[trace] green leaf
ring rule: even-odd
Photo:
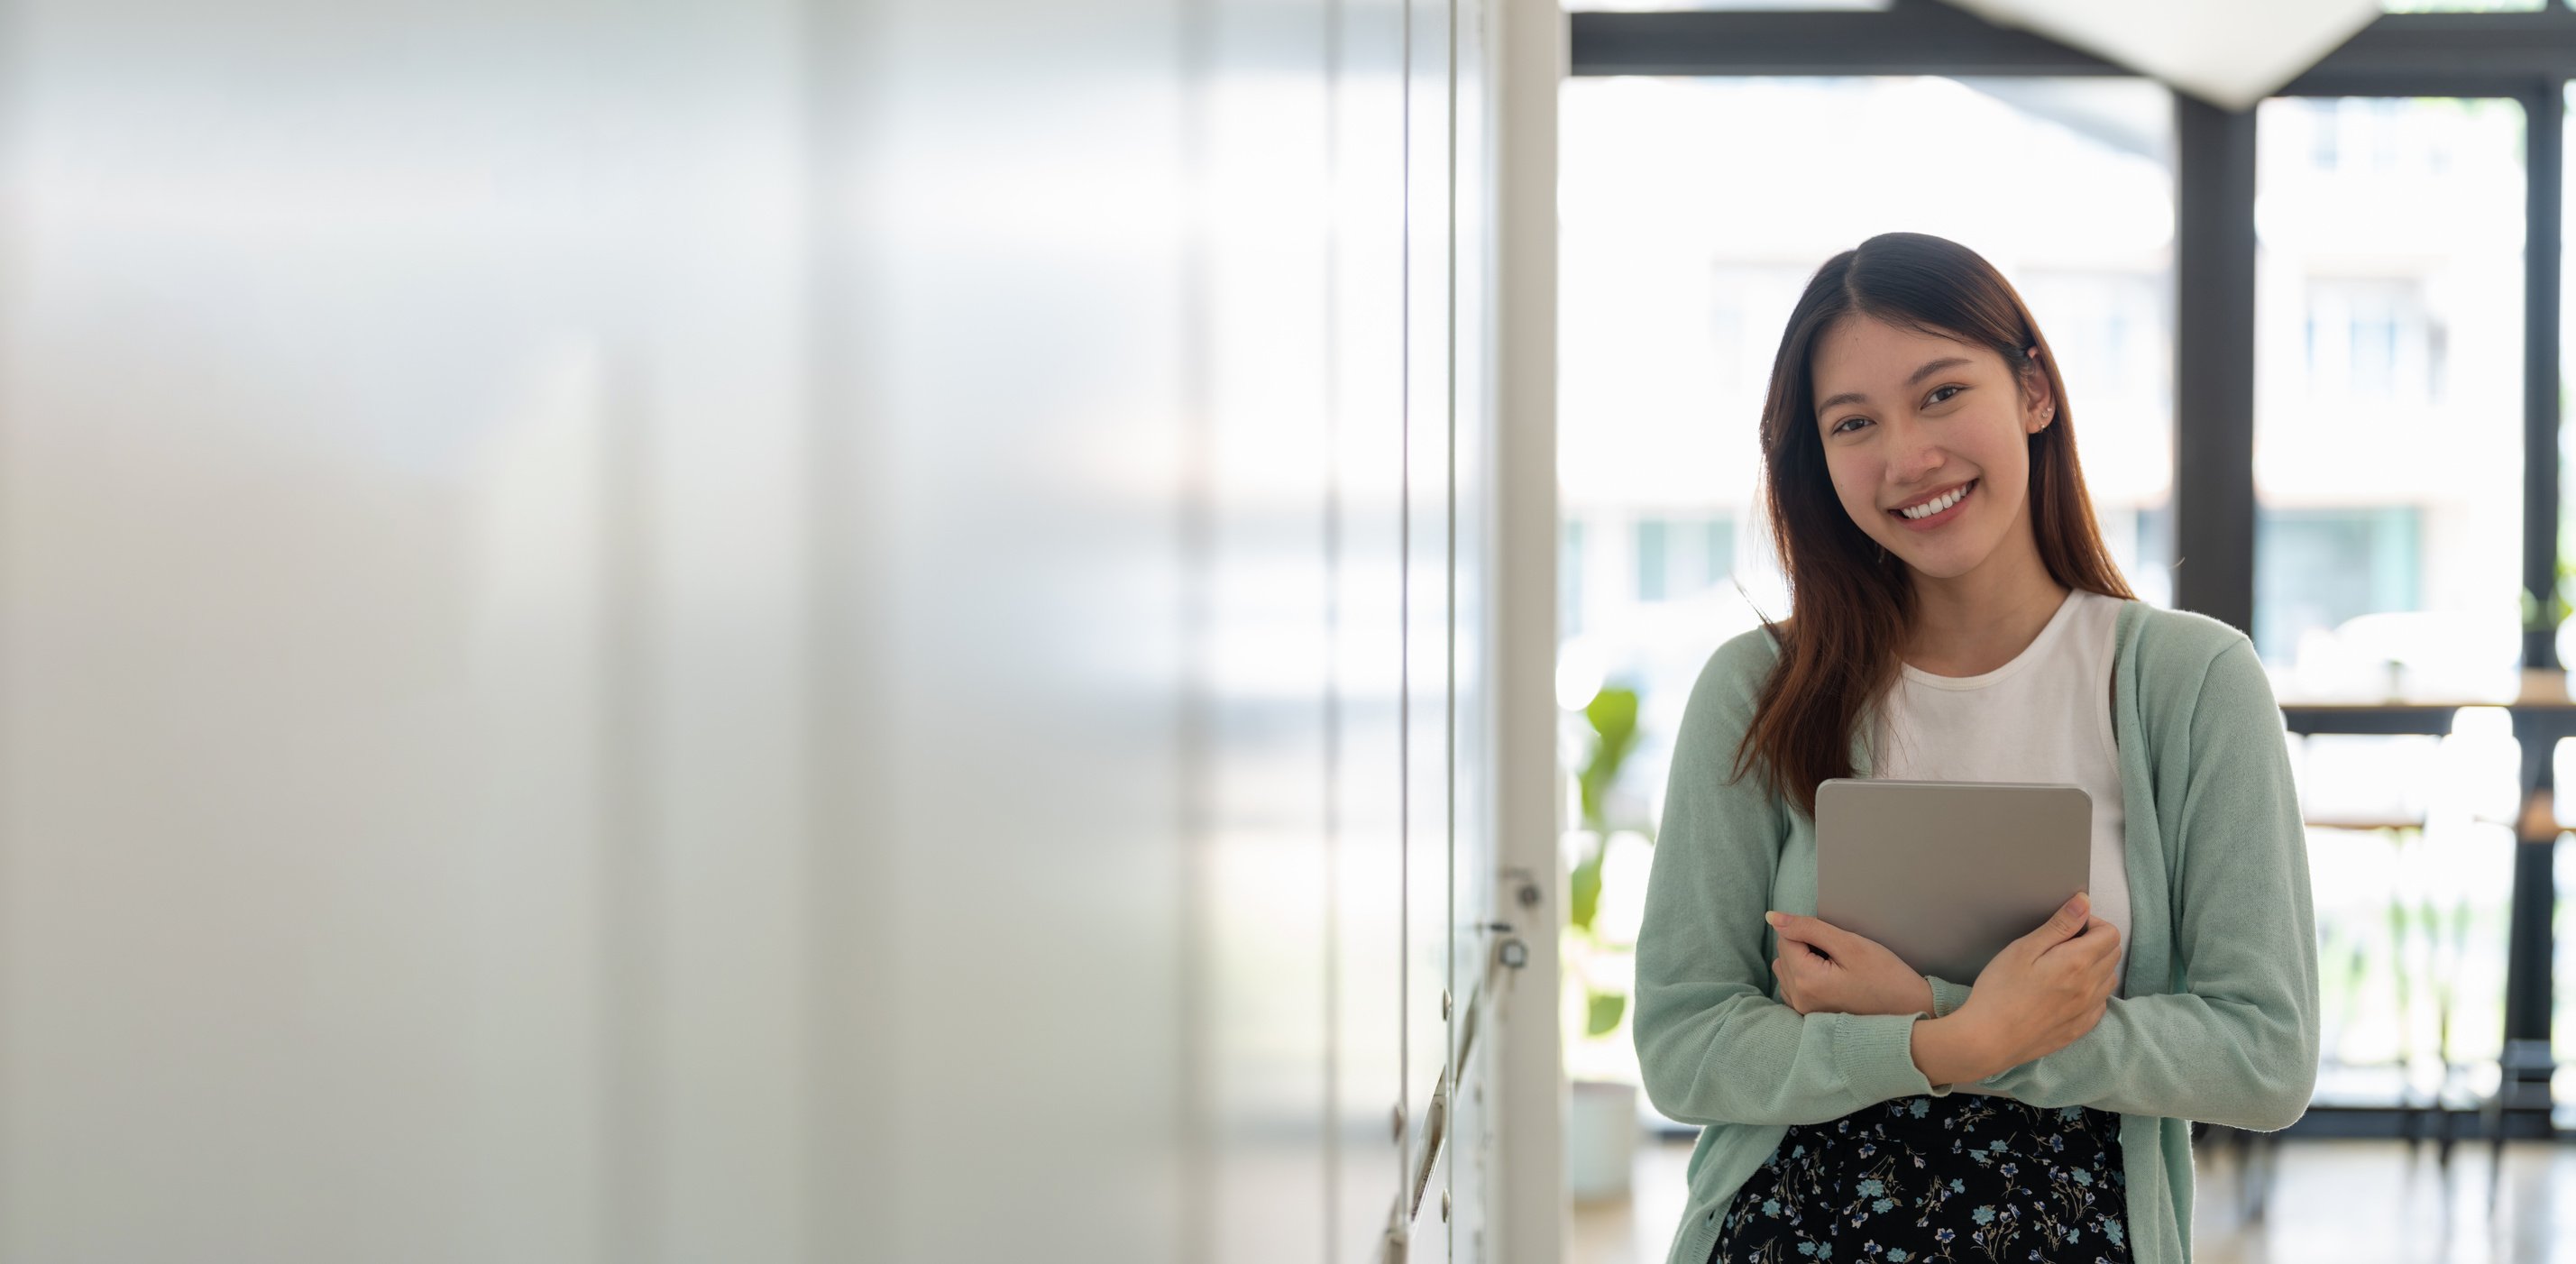
[[[1596,841],[1585,860],[1576,866],[1572,873],[1570,882],[1569,923],[1589,933],[1597,912],[1601,881],[1601,867],[1606,846]]]
[[[1608,789],[1615,781],[1620,768],[1635,742],[1639,700],[1636,691],[1621,687],[1602,688],[1583,710],[1595,737],[1593,749],[1579,777],[1582,816],[1588,827],[1606,836],[1608,829],[1603,807]]]
[[[1588,1011],[1587,1036],[1600,1036],[1612,1031],[1618,1024],[1624,1011],[1627,999],[1624,994],[1593,990],[1588,993]]]
[[[2545,605],[2527,589],[2519,594],[2523,629],[2528,632],[2551,632],[2569,616],[2570,606],[2564,588],[2565,580],[2562,575],[2559,585],[2554,585]]]
[[[1634,734],[1639,706],[1638,694],[1633,690],[1621,687],[1605,687],[1585,706],[1585,714],[1592,727],[1604,740],[1623,742]]]

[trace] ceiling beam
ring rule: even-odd
[[[1785,75],[2134,76],[2135,71],[2031,32],[2000,26],[1936,0],[1896,0],[1884,11],[1771,11],[1576,12],[1570,15],[1571,71],[1577,75]],[[2502,95],[2516,92],[2510,81],[2576,77],[2576,12],[2553,0],[2547,9],[2526,13],[2389,14],[2377,19],[2281,91],[2286,95]]]
[[[1807,75],[1900,74],[1996,75],[2130,75],[2128,69],[2031,32],[2002,27],[1935,0],[1898,0],[1884,11],[1764,11],[1578,12],[1571,14],[1572,72],[1577,75]]]

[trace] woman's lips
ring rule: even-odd
[[[1960,515],[1973,500],[1975,492],[1981,488],[1981,478],[1969,480],[1956,501],[1948,508],[1939,513],[1918,519],[1910,518],[1895,510],[1888,511],[1904,528],[1920,531],[1930,530],[1946,524]]]

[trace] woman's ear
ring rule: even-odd
[[[2026,348],[2018,376],[2023,389],[2025,433],[2036,434],[2053,423],[2056,409],[2049,378],[2040,364],[2038,348],[2035,344]]]

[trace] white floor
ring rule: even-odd
[[[2280,1141],[2265,1216],[2253,1224],[2244,1215],[2239,1168],[2229,1147],[2203,1150],[2198,1157],[2194,1264],[2576,1264],[2576,1145],[2521,1141],[2506,1148],[2500,1185],[2486,1144],[2462,1144],[2444,1174],[2429,1143],[2412,1156],[2402,1141]],[[1688,1141],[1642,1145],[1630,1199],[1576,1208],[1572,1264],[1662,1264],[1682,1209]]]

